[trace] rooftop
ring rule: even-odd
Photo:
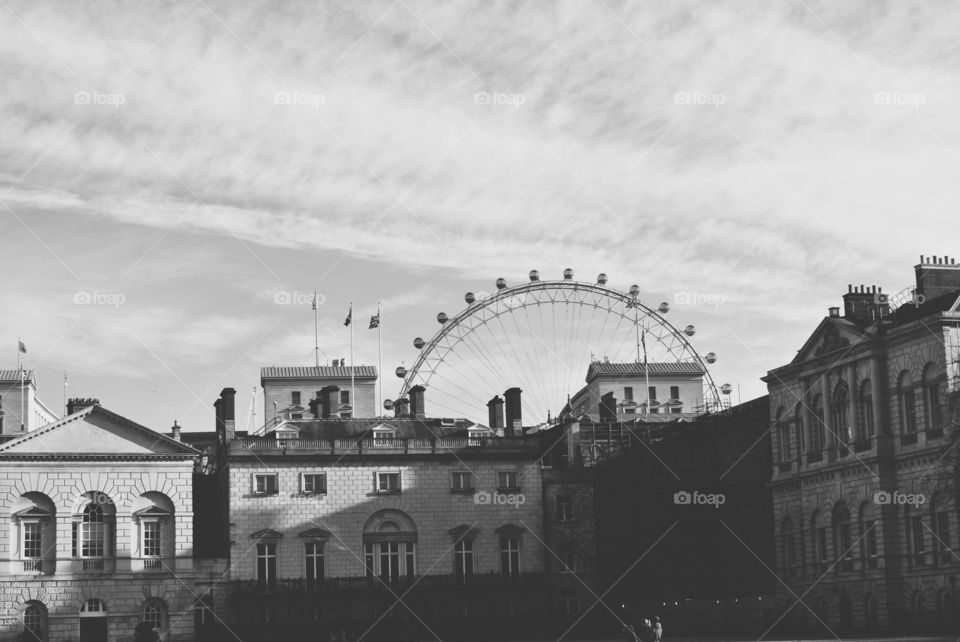
[[[588,382],[599,376],[644,376],[648,374],[652,376],[702,376],[706,372],[699,363],[689,362],[653,362],[645,364],[641,363],[622,363],[592,362],[589,367],[586,378]]]
[[[4,369],[0,371],[0,383],[19,383],[21,379],[21,371],[17,369]],[[34,372],[31,370],[24,370],[24,380],[29,382],[33,380]]]
[[[377,369],[373,366],[359,365],[353,366],[273,366],[261,368],[261,380],[268,379],[302,379],[307,380],[324,378],[328,379],[359,378],[377,378]]]

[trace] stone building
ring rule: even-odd
[[[287,367],[275,366],[261,368],[261,385],[264,395],[264,414],[268,424],[275,424],[283,420],[298,420],[336,417],[343,418],[355,418],[373,417],[379,414],[376,402],[376,385],[378,374],[374,366],[346,366],[343,360],[335,360],[331,366],[307,367]]]
[[[939,469],[950,439],[949,401],[957,394],[960,350],[960,266],[946,258],[923,258],[915,268],[916,285],[895,310],[880,287],[849,287],[843,298],[843,309],[832,307],[790,364],[771,370],[764,379],[769,389],[774,460],[772,481],[777,552],[777,609],[786,628],[844,632],[854,630],[907,630],[914,632],[939,628],[956,632],[960,558],[953,552],[958,543],[958,516],[954,493]]]
[[[38,398],[36,377],[33,370],[0,370],[0,440],[32,430],[60,418]]]
[[[135,625],[146,620],[172,640],[194,640],[195,581],[203,569],[194,560],[192,476],[198,453],[195,449],[93,404],[79,409],[64,418],[0,444],[0,550],[0,639],[99,642],[132,639]]]

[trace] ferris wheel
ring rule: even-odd
[[[640,299],[640,286],[634,285],[626,292],[607,286],[607,274],[600,273],[595,282],[575,281],[572,269],[567,268],[559,280],[542,280],[537,270],[530,271],[528,281],[511,287],[504,278],[497,278],[494,292],[467,292],[464,297],[467,307],[452,317],[441,311],[435,318],[441,328],[428,340],[416,337],[412,346],[419,351],[411,367],[398,366],[394,373],[403,380],[398,398],[403,398],[414,385],[426,387],[432,415],[467,417],[486,423],[486,401],[510,387],[522,388],[522,412],[526,424],[533,425],[556,416],[571,396],[583,387],[588,367],[594,362],[627,363],[695,363],[703,372],[700,410],[710,411],[724,407],[720,396],[729,394],[728,383],[718,389],[707,366],[718,359],[713,351],[701,357],[689,340],[697,333],[693,324],[678,330],[665,317],[671,308],[666,301],[653,308]],[[388,398],[383,404],[388,411],[394,403]]]

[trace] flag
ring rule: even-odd
[[[315,292],[312,303],[312,308],[315,312],[318,308],[317,293]]]
[[[27,350],[24,343],[20,340],[18,338],[19,348],[19,352],[23,354],[27,354]]]
[[[377,314],[371,317],[368,329],[374,329],[379,327],[380,323],[380,316],[379,311]]]
[[[344,323],[345,326],[350,326],[352,321],[352,305],[351,305],[347,316]]]
[[[68,386],[68,376],[66,371],[64,371],[64,385],[65,387]]]

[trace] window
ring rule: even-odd
[[[840,523],[837,527],[837,555],[840,559],[840,565],[841,570],[849,571],[853,569],[853,559],[851,555],[851,534],[849,518],[844,522]]]
[[[398,493],[401,491],[400,476],[400,472],[377,472],[377,485],[376,489],[378,493]]]
[[[152,600],[144,606],[142,621],[149,623],[156,631],[161,632],[165,631],[165,609],[163,604],[156,600]]]
[[[461,539],[455,544],[454,553],[454,568],[455,576],[463,583],[468,582],[472,577],[474,569],[473,548],[473,541],[469,539]]]
[[[256,494],[274,494],[278,493],[278,476],[275,474],[258,474],[254,475],[254,490]]]
[[[912,548],[913,550],[915,563],[918,565],[924,565],[926,561],[925,558],[925,545],[924,528],[922,516],[914,516],[910,518]]]
[[[272,542],[261,542],[256,545],[256,551],[257,573],[256,578],[261,585],[272,585],[276,582],[277,576],[277,544]]]
[[[84,510],[79,531],[79,545],[80,557],[91,558],[97,558],[104,557],[106,553],[106,531],[102,506],[92,502]]]
[[[679,386],[670,386],[670,400],[680,400]]]
[[[624,387],[624,401],[633,401],[634,397],[632,385],[627,387]]]
[[[324,564],[325,544],[322,542],[305,542],[306,569],[306,579],[310,582],[317,583],[324,578]]]
[[[802,404],[798,403],[795,408],[794,419],[795,439],[798,456],[803,456],[805,442],[804,437],[804,417]]]
[[[911,381],[909,373],[905,371],[900,375],[898,386],[899,400],[899,407],[901,430],[902,434],[911,434],[917,431],[916,403],[915,390],[911,387]]]
[[[648,389],[648,396],[650,401],[656,401],[657,399],[656,388],[655,386],[649,386]]]
[[[383,583],[391,584],[397,582],[401,576],[412,578],[415,574],[415,542],[387,541],[385,542],[365,543],[365,562],[367,577],[371,578],[377,575]]]
[[[515,578],[519,576],[520,568],[520,541],[518,536],[512,535],[505,535],[500,537],[501,559],[501,574],[507,577]]]
[[[142,549],[144,557],[161,557],[161,524],[159,520],[142,521]]]
[[[814,397],[813,404],[813,413],[811,429],[810,450],[814,453],[818,453],[824,448],[825,442],[824,408],[822,395],[818,394]]]
[[[568,495],[556,495],[556,512],[557,520],[562,522],[573,520],[573,510],[571,497]]]
[[[471,472],[456,471],[452,473],[452,490],[472,491],[474,489]]]
[[[396,437],[396,433],[395,429],[389,428],[374,428],[372,432],[374,441],[373,443],[374,447],[388,447],[392,445],[392,440]]]
[[[826,563],[829,559],[827,542],[828,542],[826,526],[820,526],[815,529],[816,558],[819,563]]]
[[[301,420],[304,418],[303,417],[302,413],[292,413],[291,416],[291,420]]]
[[[875,520],[864,521],[864,532],[863,545],[864,555],[866,563],[869,568],[877,568],[878,552],[877,525]]]
[[[937,541],[940,563],[944,564],[950,562],[952,558],[950,546],[949,512],[940,512],[935,514]]]
[[[350,390],[340,390],[340,404],[350,404]]]
[[[941,383],[935,379],[932,364],[927,366],[924,371],[924,379],[923,396],[926,425],[926,430],[933,431],[942,429]]]
[[[28,640],[36,640],[45,642],[47,639],[47,609],[42,603],[36,602],[28,602],[23,612],[23,626],[25,635],[24,638]]]
[[[839,440],[843,443],[849,443],[853,437],[848,420],[849,414],[849,401],[846,384],[842,383],[837,386],[835,391],[831,411],[831,429]]]
[[[519,474],[515,471],[500,471],[498,474],[498,490],[503,491],[514,491],[519,490]]]
[[[326,494],[327,490],[326,473],[306,473],[302,475],[302,492],[310,494]]]
[[[39,521],[23,522],[23,558],[37,559],[42,557],[42,525]]]
[[[871,439],[874,433],[874,415],[872,391],[872,382],[868,379],[861,384],[860,389],[858,414],[857,441],[865,441]]]
[[[796,540],[792,522],[789,518],[785,518],[782,523],[781,530],[781,543],[783,554],[783,565],[788,571],[790,576],[794,576],[796,571],[797,563],[797,557]]]
[[[301,391],[292,391],[291,396],[291,405],[295,406],[299,406],[301,403]]]
[[[559,564],[558,571],[561,573],[576,573],[578,565],[577,562],[577,556],[575,552],[571,551],[561,551],[558,556],[559,560]]]

